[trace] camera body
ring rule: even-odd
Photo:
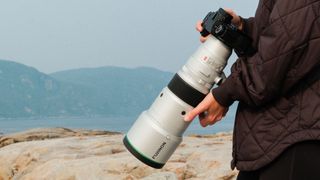
[[[204,19],[202,24],[203,28],[203,31],[199,33],[204,37],[206,36],[210,34],[211,34],[217,38],[228,46],[234,49],[236,53],[239,57],[242,56],[248,56],[252,55],[255,51],[252,47],[251,45],[252,41],[250,37],[249,37],[241,31],[236,28],[231,22],[232,18],[232,16],[230,15],[221,8],[216,12],[209,12],[205,18]]]
[[[184,122],[184,116],[200,103],[210,91],[214,84],[219,84],[223,82],[224,76],[223,70],[227,64],[227,61],[231,54],[233,42],[229,42],[231,38],[226,36],[235,35],[239,35],[239,33],[230,31],[237,31],[231,23],[232,17],[221,8],[216,12],[210,12],[203,21],[204,30],[201,34],[208,37],[206,41],[202,44],[189,59],[185,65],[177,72],[167,86],[160,93],[149,109],[141,113],[141,114],[124,137],[123,142],[127,149],[137,158],[149,166],[156,168],[162,168],[178,146],[182,140],[183,134],[191,122]]]

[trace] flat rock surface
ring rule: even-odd
[[[66,180],[84,180],[125,179],[129,180],[134,179],[157,180],[186,179],[213,179],[222,180],[235,179],[238,172],[230,170],[231,150],[231,139],[232,137],[230,133],[222,133],[206,136],[196,135],[184,137],[183,141],[165,166],[161,169],[154,169],[147,166],[140,162],[127,151],[122,143],[123,134],[104,131],[95,131],[73,130],[62,128],[55,128],[51,129],[38,129],[11,135],[5,135],[0,138],[0,166],[0,180],[14,179],[31,180],[53,180],[57,179]],[[7,140],[12,139],[11,143]]]

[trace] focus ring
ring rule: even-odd
[[[200,92],[191,86],[187,83],[177,74],[175,74],[175,75],[168,85],[168,88],[178,97],[185,102],[193,107],[195,107],[204,99],[206,95]]]

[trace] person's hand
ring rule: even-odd
[[[197,22],[196,26],[196,30],[199,32],[201,32],[203,30],[202,23],[204,21],[201,20]],[[205,42],[208,36],[205,37],[201,36],[200,37],[200,42],[203,42],[201,43]]]
[[[233,17],[231,21],[232,24],[236,26],[239,30],[242,30],[243,28],[243,22],[241,18],[239,18],[241,17],[237,15],[233,10],[229,8],[225,8],[224,10]]]
[[[224,117],[228,110],[229,109],[222,106],[217,102],[212,94],[213,93],[209,93],[202,102],[185,116],[184,120],[188,122],[188,121],[192,121],[198,114],[199,116],[201,126],[205,127],[209,125],[213,125],[215,123],[219,121]]]
[[[239,30],[242,30],[243,28],[243,22],[241,18],[231,9],[227,8],[224,9],[224,10],[233,17],[231,23],[236,26]],[[201,20],[196,23],[196,30],[200,32],[203,30],[202,24],[202,20]],[[206,41],[207,37],[200,36],[200,40],[202,43]]]

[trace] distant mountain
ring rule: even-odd
[[[86,106],[89,111],[88,114],[109,115],[136,115],[150,106],[154,99],[170,80],[173,74],[169,72],[165,72],[152,68],[141,67],[141,68],[130,69],[117,67],[102,67],[98,68],[87,68],[65,71],[50,74],[52,77],[61,82],[77,85],[86,89],[89,89],[90,93],[83,93],[79,99],[85,99],[82,106]]]
[[[24,117],[41,116],[45,117],[58,116],[117,116],[136,115],[149,106],[160,91],[168,83],[172,76],[172,73],[160,71],[152,68],[141,68],[131,69],[116,67],[89,68],[65,71],[55,73],[48,75],[40,72],[34,68],[17,63],[9,61],[0,60],[0,92],[1,96],[0,101],[0,117],[6,118],[9,117]]]
[[[38,114],[41,114],[46,111],[47,114],[49,114],[48,109],[50,109],[48,101],[49,101],[50,97],[54,97],[58,92],[60,88],[60,84],[52,78],[40,72],[33,68],[13,62],[0,60],[0,82],[1,86],[0,91],[1,96],[0,101],[0,117],[11,117],[30,116]]]

